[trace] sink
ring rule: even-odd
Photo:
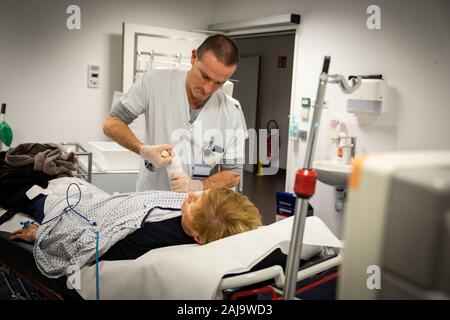
[[[351,171],[351,165],[347,165],[339,163],[329,160],[319,160],[313,162],[313,169],[317,171],[318,180],[328,185],[339,187],[346,187],[348,177]]]

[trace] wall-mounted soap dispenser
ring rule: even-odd
[[[386,82],[382,77],[382,75],[372,75],[368,76],[359,76],[363,78],[359,89],[350,94],[347,100],[347,112],[352,113],[358,113],[365,114],[378,115],[382,113],[385,107],[383,103],[385,99],[386,86]]]
[[[290,115],[289,118],[289,130],[288,135],[290,140],[295,140],[295,141],[299,139],[299,135],[300,133],[298,121],[296,116],[294,115]]]

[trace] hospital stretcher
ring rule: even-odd
[[[0,273],[10,290],[12,297],[17,296],[32,299],[32,295],[28,292],[26,283],[30,285],[44,297],[48,299],[84,299],[76,290],[68,288],[68,280],[65,276],[57,279],[49,279],[39,271],[34,260],[33,251],[33,245],[10,240],[11,232],[20,228],[20,221],[28,219],[26,215],[18,213],[8,222],[0,226]],[[272,293],[272,298],[277,296],[273,293],[282,291],[285,281],[285,274],[286,256],[279,248],[269,253],[261,260],[246,272],[235,274],[226,274],[221,280],[215,296],[216,299],[231,298],[248,295],[269,288]],[[298,272],[297,281],[301,281],[328,270],[335,268],[340,265],[341,257],[338,248],[324,247],[307,261],[301,261]],[[24,296],[17,293],[11,284],[11,279],[17,279],[24,292]],[[90,181],[91,171],[88,167],[80,177]],[[90,155],[82,150],[80,155]],[[5,211],[0,207],[0,215]],[[127,299],[126,292],[123,298]],[[89,164],[93,163],[90,158]],[[184,266],[180,266],[181,271]],[[195,291],[193,295],[195,300]]]
[[[20,226],[19,221],[26,219],[26,215],[18,214],[7,225],[0,227],[0,273],[10,289],[12,297],[20,296],[10,283],[14,280],[19,281],[23,290],[22,296],[31,300],[32,296],[28,291],[26,283],[30,285],[44,297],[48,299],[83,299],[77,291],[67,287],[67,280],[66,276],[56,279],[49,279],[41,273],[36,266],[33,254],[33,245],[10,240],[12,225]],[[273,294],[282,290],[285,279],[285,273],[286,255],[282,253],[280,249],[276,249],[268,255],[247,272],[236,274],[231,274],[224,276],[217,291],[216,299],[230,298],[248,295],[259,292],[263,288],[270,289],[273,298],[278,295]],[[340,265],[341,257],[336,248],[328,248],[324,247],[321,252],[307,261],[301,261],[298,277],[298,281],[303,280]],[[195,299],[195,291],[192,295]]]

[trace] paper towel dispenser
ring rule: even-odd
[[[382,76],[383,75],[368,75],[366,76],[360,76],[362,79],[361,85],[359,88],[349,95],[347,102],[347,112],[352,113],[361,113],[375,115],[380,115],[383,111],[383,102],[385,98],[386,87],[386,83]],[[350,79],[356,76],[350,76],[349,79]]]

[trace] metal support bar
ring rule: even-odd
[[[190,67],[191,65],[190,61],[186,62],[182,62],[183,58],[189,60],[190,56],[185,56],[181,53],[172,54],[155,52],[154,50],[148,51],[137,51],[136,59],[137,63],[136,67],[134,71],[134,76],[136,80],[139,74],[142,74],[152,69],[156,68],[161,65],[164,69],[169,66],[175,68],[181,68]],[[140,59],[138,59],[142,56],[149,56],[149,61],[145,64],[144,68],[142,68]],[[156,61],[154,57],[161,57],[173,59],[174,60],[166,60]]]
[[[17,293],[14,289],[6,273],[2,272],[1,273],[3,278],[10,292],[12,300],[13,299],[17,299]]]
[[[316,137],[318,133],[326,88],[327,82],[339,84],[342,91],[346,94],[353,93],[361,84],[362,79],[360,76],[351,79],[351,85],[347,83],[345,77],[341,75],[328,75],[331,57],[325,56],[322,71],[319,78],[319,84],[316,97],[316,102],[307,145],[303,170],[298,170],[296,178],[296,190],[297,188],[297,183],[302,183],[307,180],[297,180],[303,174],[312,171],[312,161],[315,150],[316,142]],[[300,260],[304,229],[306,217],[306,212],[308,205],[308,199],[314,194],[315,184],[315,179],[313,188],[310,180],[309,185],[299,184],[300,191],[296,193],[297,197],[296,206],[296,212],[294,218],[294,222],[289,251],[288,261],[286,266],[287,272],[286,282],[284,294],[284,299],[295,299],[296,277]],[[303,194],[302,186],[311,187]],[[310,177],[316,178],[312,173]]]
[[[308,206],[308,199],[304,199],[297,198],[292,232],[286,268],[287,271],[285,288],[283,296],[285,300],[291,300],[295,298],[296,285],[297,281],[297,276],[301,254],[301,250],[304,230]],[[314,153],[320,120],[326,88],[328,80],[328,72],[330,61],[330,56],[325,56],[322,72],[319,78],[319,83],[314,110],[313,119],[311,123],[310,133],[307,146],[303,168],[308,169],[312,169],[312,160]]]
[[[23,282],[20,278],[17,278],[17,280],[19,283],[22,289],[25,294],[26,298],[29,300],[33,300],[31,295]]]
[[[297,280],[297,275],[301,256],[302,238],[303,240],[304,227],[307,214],[308,204],[308,199],[301,199],[297,198],[296,205],[293,229],[290,244],[288,257],[286,267],[286,277],[284,295],[283,295],[285,300],[290,299],[294,299],[295,295]]]
[[[87,158],[88,163],[87,168],[84,168],[79,162],[77,172],[77,176],[81,176],[84,179],[90,183],[92,182],[92,152],[87,151],[85,148],[78,143],[72,143],[64,142],[60,144],[63,147],[74,146],[75,148],[75,152],[74,152],[76,156],[86,156]],[[68,150],[63,150],[66,151]]]
[[[303,167],[307,169],[312,169],[312,159],[315,151],[316,143],[316,138],[318,134],[318,130],[320,123],[321,115],[323,107],[324,98],[326,90],[327,80],[328,76],[327,75],[328,69],[326,72],[322,72],[319,78],[319,84],[317,92],[316,101],[314,108],[313,118],[311,124],[310,132],[308,140],[306,153],[305,157],[305,161]]]

